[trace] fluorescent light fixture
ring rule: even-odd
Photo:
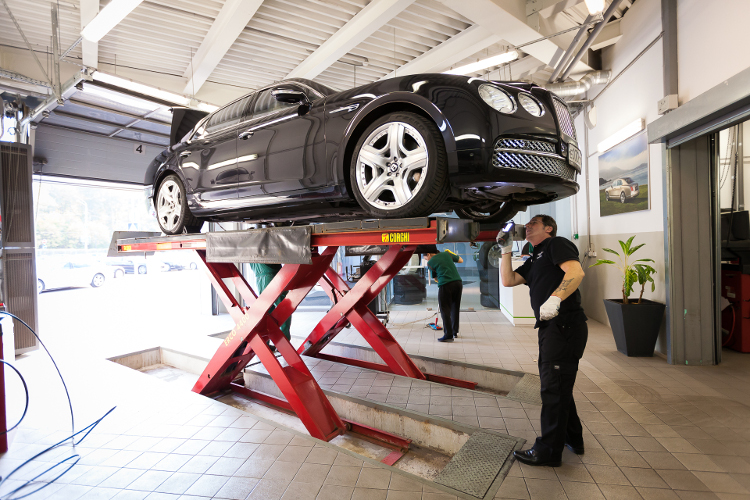
[[[131,80],[108,74],[97,71],[95,71],[92,76],[94,80],[109,84],[118,87],[145,95],[160,99],[165,101],[183,106],[190,106],[191,102],[190,98],[153,87],[135,82]]]
[[[598,152],[603,153],[618,144],[633,136],[643,130],[645,125],[644,123],[644,119],[641,118],[629,124],[619,131],[598,144]]]
[[[444,72],[444,74],[465,75],[476,73],[488,68],[501,65],[515,60],[519,57],[517,51],[513,50],[505,53],[494,56],[463,66]]]
[[[605,0],[585,0],[586,6],[590,15],[595,15],[602,12],[604,10]]]
[[[81,36],[88,41],[97,42],[118,24],[140,4],[144,0],[111,0],[86,26],[81,32]]]

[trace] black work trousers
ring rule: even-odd
[[[578,321],[572,324],[557,320],[550,320],[546,326],[538,328],[539,354],[538,363],[540,376],[542,405],[541,416],[541,436],[537,438],[534,447],[542,456],[557,460],[561,457],[566,442],[574,446],[581,446],[583,442],[581,423],[577,413],[573,397],[573,390],[580,360],[586,345],[588,334],[587,323]]]
[[[445,284],[438,288],[438,302],[444,327],[444,337],[454,337],[458,335],[459,329],[460,306],[463,286],[462,281],[457,280]]]

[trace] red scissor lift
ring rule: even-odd
[[[363,221],[313,225],[310,238],[311,264],[286,264],[258,297],[235,264],[210,262],[206,258],[206,234],[124,239],[117,240],[117,253],[194,249],[205,264],[210,280],[236,325],[224,340],[195,385],[192,391],[205,395],[228,389],[244,395],[295,412],[312,436],[327,441],[349,430],[380,440],[400,448],[407,448],[410,441],[339,417],[299,355],[305,355],[408,377],[473,389],[477,383],[422,372],[367,306],[407,263],[419,245],[463,241],[494,241],[498,229],[481,231],[477,223],[447,218],[410,219]],[[292,314],[315,284],[320,284],[334,304],[296,351],[279,328]],[[330,266],[339,246],[385,245],[389,249],[352,289]],[[322,350],[350,322],[383,360],[383,364],[324,354]],[[251,390],[236,382],[243,368],[257,355],[287,401]],[[224,281],[230,280],[245,303],[239,303]],[[282,364],[266,344],[272,342],[286,363]],[[286,298],[268,314],[274,303],[284,292],[288,292]]]

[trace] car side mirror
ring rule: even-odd
[[[300,104],[306,102],[307,98],[304,92],[298,90],[292,89],[285,89],[276,89],[271,92],[272,95],[277,101],[286,103],[295,104]]]

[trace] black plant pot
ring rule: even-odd
[[[630,303],[626,305],[619,299],[612,300],[604,298],[604,303],[618,351],[630,357],[649,357],[653,356],[660,327],[666,306],[663,304],[643,299],[641,304]]]

